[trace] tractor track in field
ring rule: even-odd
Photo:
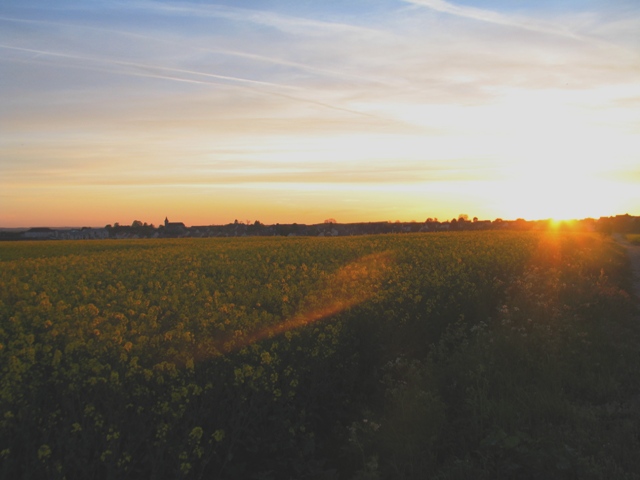
[[[628,241],[623,234],[615,234],[614,237],[616,241],[626,249],[633,274],[633,293],[637,301],[640,302],[640,245],[636,245]]]

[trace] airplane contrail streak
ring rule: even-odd
[[[84,65],[74,67],[104,71],[117,74],[161,79],[203,85],[224,85],[248,89],[272,96],[277,96],[292,100],[316,105],[326,108],[366,117],[380,119],[378,116],[339,106],[307,98],[271,91],[266,91],[256,87],[269,87],[288,90],[305,91],[304,88],[268,82],[246,79],[239,77],[228,76],[160,66],[91,57],[44,50],[13,46],[0,44],[0,48],[37,54],[41,55],[100,63],[105,63],[119,66],[187,74],[235,83],[210,82],[174,76],[164,75],[156,73],[124,71],[116,71]]]

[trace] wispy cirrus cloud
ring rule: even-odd
[[[361,35],[380,35],[384,32],[370,27],[365,27],[339,22],[323,21],[277,13],[273,11],[241,8],[215,4],[196,4],[187,2],[173,3],[165,2],[161,3],[153,2],[134,2],[126,4],[129,8],[142,9],[151,12],[174,15],[178,14],[197,18],[210,17],[245,23],[252,23],[275,28],[286,33],[308,35],[329,35],[337,32]]]
[[[98,32],[112,37],[122,37],[133,41],[170,46],[172,48],[181,48],[185,51],[205,53],[239,58],[265,65],[271,65],[287,67],[300,71],[329,78],[343,79],[365,84],[398,85],[389,81],[348,72],[343,69],[325,67],[316,63],[309,63],[272,55],[267,55],[255,52],[228,48],[223,48],[193,40],[173,36],[169,37],[154,32],[144,33],[121,29],[106,28],[90,23],[73,23],[39,19],[29,19],[5,16],[0,16],[0,22],[33,25],[80,31],[87,35],[94,35]],[[372,32],[372,34],[389,36],[389,34],[378,31]],[[247,21],[238,13],[236,16],[238,21]],[[315,22],[318,26],[323,28],[330,24]],[[342,24],[345,31],[349,31],[347,24]],[[175,7],[185,11],[185,7]],[[171,11],[170,7],[167,12]]]
[[[597,42],[595,38],[579,34],[562,24],[545,21],[536,18],[513,14],[509,14],[475,7],[458,5],[444,0],[402,0],[413,5],[424,7],[440,12],[472,20],[489,23],[502,26],[524,30],[531,32],[582,41]]]
[[[377,115],[316,99],[303,95],[309,90],[298,86],[251,79],[234,76],[150,64],[118,60],[102,57],[81,55],[0,44],[0,49],[11,50],[33,54],[34,56],[21,61],[27,63],[40,61],[40,57],[55,57],[83,62],[69,65],[70,67],[106,72],[120,75],[150,78],[174,82],[187,83],[206,86],[214,84],[251,89],[266,95],[279,97],[294,101],[313,105],[354,115],[371,118],[382,118]],[[275,90],[266,90],[270,88]],[[293,92],[288,94],[284,92]]]
[[[294,86],[238,77],[184,69],[118,60],[94,56],[79,55],[67,53],[36,49],[0,44],[1,49],[12,50],[35,54],[36,56],[26,62],[33,61],[40,56],[57,57],[85,62],[83,66],[86,68],[93,68],[86,62],[98,64],[104,64],[119,67],[131,67],[148,72],[135,72],[120,70],[112,70],[112,73],[116,73],[128,75],[143,76],[174,81],[202,84],[206,84],[204,80],[199,80],[183,77],[164,75],[160,73],[149,73],[152,72],[167,72],[228,82],[259,87],[273,87],[287,90],[300,91],[301,88]]]

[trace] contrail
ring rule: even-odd
[[[291,67],[314,73],[336,78],[343,78],[353,80],[357,80],[361,82],[377,84],[385,86],[400,87],[399,84],[387,81],[384,81],[331,69],[318,67],[304,63],[293,61],[262,55],[227,49],[212,48],[199,46],[173,40],[168,40],[153,36],[125,31],[85,25],[81,25],[43,20],[22,19],[10,17],[0,16],[0,21],[46,25],[70,28],[77,28],[108,33],[157,42],[174,46],[181,46],[204,52],[223,55],[239,57],[271,64]]]
[[[132,76],[154,78],[203,85],[223,85],[253,90],[263,94],[285,98],[292,100],[316,105],[331,109],[369,118],[382,119],[375,115],[306,98],[270,91],[266,91],[256,87],[268,87],[300,91],[306,91],[303,88],[230,76],[207,73],[169,67],[164,67],[138,63],[104,59],[78,55],[35,49],[0,44],[0,48],[49,56],[100,63],[105,63],[120,66],[188,74],[232,82],[237,82],[241,85],[218,82],[209,82],[180,77],[157,74],[126,71],[116,71],[85,65],[74,65],[74,67],[104,71],[112,73]]]
[[[260,86],[264,86],[295,90],[304,90],[299,87],[254,80],[239,77],[214,74],[170,67],[152,65],[133,62],[129,62],[84,56],[21,47],[17,47],[0,44],[0,48],[29,52],[44,55],[101,63],[108,63],[121,66],[132,67],[146,69],[163,70],[173,72],[200,76],[222,80],[244,83]]]
[[[472,7],[456,5],[444,0],[402,0],[404,2],[460,17],[510,27],[548,35],[558,36],[580,41],[604,45],[609,45],[608,43],[591,37],[580,35],[552,24],[543,24],[529,20],[525,18],[517,18],[499,13],[494,11]]]
[[[269,26],[288,33],[298,33],[302,30],[315,29],[325,31],[351,32],[357,34],[380,34],[380,31],[365,27],[337,22],[330,22],[279,14],[271,11],[216,5],[196,6],[195,4],[185,5],[174,2],[161,4],[142,1],[124,5],[127,7],[154,10],[158,12],[183,13],[195,17],[207,16],[241,22],[246,22]]]

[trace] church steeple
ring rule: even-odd
[[[167,227],[169,223],[168,218],[169,217],[165,217],[165,222],[164,220],[165,227]]]

